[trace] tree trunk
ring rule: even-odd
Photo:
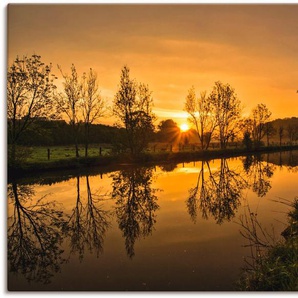
[[[89,126],[90,125],[86,124],[85,129],[85,157],[88,157],[88,153],[89,137]]]
[[[75,155],[77,159],[79,156],[78,140],[78,127],[75,126],[77,125],[73,122],[72,126],[73,128],[73,134],[75,149]]]

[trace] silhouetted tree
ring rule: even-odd
[[[270,142],[270,136],[271,138],[274,134],[275,136],[276,131],[271,122],[267,122],[265,125],[265,133],[267,141],[267,146],[269,146]]]
[[[185,110],[189,115],[189,121],[195,126],[201,145],[202,150],[208,149],[211,139],[213,133],[215,129],[217,124],[216,119],[214,116],[214,106],[211,100],[206,94],[206,92],[202,92],[198,98],[196,95],[194,86],[189,91],[186,99],[185,106]]]
[[[97,75],[91,68],[88,74],[83,76],[83,80],[82,97],[83,95],[81,106],[82,106],[82,110],[85,132],[85,156],[88,157],[88,150],[90,131],[91,124],[98,119],[103,116],[105,111],[104,102],[98,90]]]
[[[219,81],[214,84],[213,90],[210,96],[210,100],[214,109],[214,113],[218,130],[220,145],[222,149],[226,148],[229,141],[236,135],[239,128],[238,123],[240,116],[241,111],[240,100],[238,99],[234,89],[228,84],[224,84]]]
[[[297,125],[289,124],[286,128],[286,129],[288,136],[290,144],[292,145],[294,141],[296,141],[298,138],[298,127]]]
[[[279,142],[280,147],[282,144],[282,140],[284,136],[284,127],[283,126],[279,126],[278,130]]]
[[[75,146],[76,157],[79,157],[78,139],[79,123],[79,119],[80,101],[82,97],[83,86],[81,81],[78,76],[75,66],[72,63],[71,70],[71,75],[63,73],[62,69],[59,65],[58,67],[63,77],[64,81],[63,83],[64,91],[57,94],[56,101],[57,101],[58,111],[62,113],[67,117],[72,128],[73,137],[73,141]]]
[[[60,267],[66,260],[62,257],[63,251],[61,247],[63,239],[66,223],[66,219],[57,202],[53,201],[45,201],[45,196],[36,200],[32,199],[34,195],[33,187],[26,185],[22,185],[12,182],[8,187],[9,208],[8,227],[8,243],[7,241],[9,269],[11,272],[23,274],[27,280],[45,283],[49,283],[53,275],[60,271]]]
[[[265,104],[258,104],[252,111],[253,128],[253,132],[252,134],[254,142],[256,147],[259,147],[261,143],[262,138],[266,135],[266,122],[268,122],[271,116],[271,113]],[[268,132],[269,134],[269,129]]]
[[[168,142],[170,143],[175,142],[176,138],[177,140],[180,133],[180,130],[176,122],[175,123],[172,119],[168,119],[166,120],[162,120],[158,126],[157,137],[159,141],[164,142]]]
[[[134,245],[136,240],[141,237],[145,237],[151,234],[156,220],[155,212],[159,207],[157,203],[157,196],[155,195],[156,189],[152,189],[152,168],[138,168],[136,169],[131,169],[120,171],[112,175],[113,183],[112,198],[116,200],[116,214],[119,227],[122,232],[125,239],[125,245],[127,253],[131,259],[134,255]]]
[[[249,151],[252,149],[253,142],[252,140],[253,122],[251,118],[242,118],[239,122],[239,128],[243,135],[242,142],[246,149]]]
[[[9,160],[14,167],[17,157],[16,147],[20,138],[32,125],[37,120],[44,117],[49,119],[57,116],[55,113],[53,102],[53,92],[56,87],[54,83],[55,76],[51,72],[51,65],[45,65],[41,60],[41,56],[37,55],[33,55],[30,57],[24,56],[21,60],[18,56],[9,68],[7,74],[7,106],[8,128],[8,141],[10,145],[8,150],[9,156],[8,155]]]
[[[250,132],[246,131],[244,134],[243,140],[242,142],[246,149],[249,151],[252,149],[253,141],[252,141]]]
[[[115,96],[113,110],[114,114],[120,121],[120,126],[125,126],[126,138],[122,140],[124,147],[128,148],[132,156],[136,156],[144,150],[148,144],[150,137],[153,133],[154,129],[153,121],[155,117],[152,111],[153,100],[151,96],[151,93],[147,85],[143,84],[138,84],[130,78],[130,69],[125,65],[121,71],[120,85],[119,89]]]

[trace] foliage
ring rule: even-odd
[[[246,151],[250,151],[252,148],[253,142],[251,138],[250,132],[246,131],[244,134],[243,140],[242,142],[245,147],[248,150]]]
[[[168,120],[163,120],[159,123],[158,128],[158,130],[156,134],[156,139],[161,142],[165,142],[172,143],[178,138],[180,131],[179,127],[178,127],[176,122],[175,122],[171,119],[166,119]]]
[[[119,89],[115,96],[114,101],[113,112],[120,122],[120,126],[124,127],[126,132],[126,136],[125,140],[121,140],[124,147],[130,150],[131,156],[138,156],[146,147],[154,130],[153,122],[155,117],[152,111],[153,100],[151,94],[147,85],[141,83],[141,84],[136,83],[135,80],[130,79],[130,69],[125,65],[121,71],[120,84]]]

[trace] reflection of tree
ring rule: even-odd
[[[250,167],[252,166],[253,162],[253,156],[249,155],[247,156],[242,160],[243,166],[243,168],[246,174],[248,174],[250,171]]]
[[[82,200],[80,189],[80,178],[77,176],[77,195],[75,207],[73,209],[69,219],[68,226],[69,233],[71,241],[71,252],[78,252],[80,261],[81,259],[82,261],[86,247],[91,252],[95,249],[97,257],[103,252],[103,246],[105,234],[109,226],[109,215],[108,211],[103,210],[101,202],[104,198],[96,192],[92,194],[88,176],[86,176],[87,194],[87,200]]]
[[[63,212],[58,209],[55,201],[49,202],[45,201],[45,196],[33,202],[32,198],[34,195],[33,187],[26,185],[18,185],[14,182],[8,186],[8,198],[12,200],[13,209],[8,219],[8,259],[10,267],[10,271],[15,273],[20,272],[30,281],[34,280],[38,282],[49,283],[52,276],[60,270],[60,266],[65,260],[62,256],[63,251],[61,245],[65,223]]]
[[[221,159],[221,163],[220,170],[214,173],[210,176],[211,186],[210,192],[211,194],[211,206],[210,210],[212,214],[217,221],[217,223],[222,223],[224,219],[229,220],[235,216],[235,210],[239,207],[240,203],[240,199],[242,194],[242,190],[247,186],[247,182],[243,178],[241,174],[229,168],[227,159]],[[211,172],[209,167],[210,174]]]
[[[83,206],[81,201],[80,192],[80,177],[77,177],[77,195],[75,207],[73,208],[72,213],[70,217],[68,226],[70,234],[71,244],[71,251],[73,252],[77,251],[79,254],[80,259],[83,259],[85,238],[84,224],[82,218],[82,212]]]
[[[129,169],[118,172],[113,175],[113,183],[112,198],[116,200],[116,214],[119,226],[125,239],[125,244],[127,253],[130,258],[134,256],[134,245],[136,240],[142,236],[145,237],[151,234],[154,225],[156,221],[156,217],[155,212],[159,207],[157,203],[157,198],[155,194],[156,190],[151,188],[152,180],[152,168],[139,168],[137,169]]]
[[[202,166],[198,178],[196,187],[190,189],[187,204],[188,211],[193,221],[195,221],[198,208],[201,210],[203,218],[207,219],[209,215],[213,216],[219,225],[225,220],[229,220],[235,216],[235,212],[240,204],[241,192],[247,185],[246,181],[241,177],[240,173],[230,169],[228,165],[228,161],[225,159],[221,159],[220,169],[217,171],[212,173],[208,162],[202,162]],[[205,176],[205,165],[206,163],[208,173],[207,180]],[[198,201],[200,202],[198,207]]]
[[[249,180],[252,181],[251,184],[252,189],[258,196],[259,197],[264,197],[271,188],[271,181],[269,180],[273,175],[275,169],[274,165],[267,162],[262,162],[259,156],[249,156],[251,157],[246,157],[243,161],[244,168]]]
[[[161,170],[166,172],[170,172],[174,171],[177,167],[177,164],[173,163],[167,163],[169,164],[165,164],[160,166]]]
[[[108,211],[102,210],[102,205],[98,205],[102,200],[101,196],[96,193],[92,193],[91,190],[89,181],[88,176],[86,176],[87,190],[87,195],[86,218],[86,239],[91,252],[93,246],[96,250],[98,257],[100,252],[103,252],[103,248],[104,236],[109,226],[109,222],[108,220],[109,216]]]
[[[210,198],[208,192],[208,187],[206,187],[204,172],[204,167],[205,163],[209,163],[202,160],[201,167],[197,181],[197,183],[195,187],[190,189],[189,192],[189,196],[187,202],[186,201],[188,212],[192,220],[196,222],[198,206],[198,201],[200,201],[200,208],[202,212],[202,217],[206,219],[208,217],[206,212],[207,208],[208,202],[210,202]]]

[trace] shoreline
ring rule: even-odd
[[[71,170],[78,171],[94,169],[98,170],[102,168],[103,172],[109,168],[117,170],[129,166],[150,166],[161,164],[179,163],[183,162],[200,161],[221,158],[227,158],[279,152],[298,150],[298,145],[289,146],[263,147],[248,151],[244,148],[232,149],[200,151],[161,152],[159,153],[144,153],[134,160],[128,155],[113,155],[97,157],[86,157],[67,159],[63,159],[51,162],[47,162],[23,163],[22,166],[14,168],[8,166],[7,170],[8,176],[8,180],[15,178],[20,178],[37,174]]]

